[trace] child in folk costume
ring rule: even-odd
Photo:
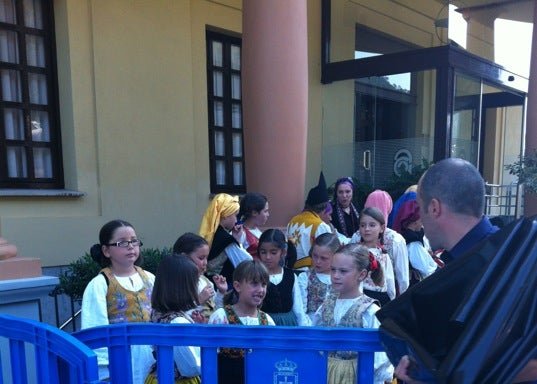
[[[265,226],[269,216],[269,206],[267,198],[262,194],[253,192],[249,192],[243,196],[240,202],[240,208],[238,216],[240,222],[242,222],[243,234],[240,242],[250,255],[255,259],[258,257],[257,250],[259,239],[262,233],[259,227]]]
[[[242,235],[242,226],[237,224],[237,215],[239,211],[239,201],[238,197],[233,197],[224,193],[214,196],[203,217],[200,226],[199,234],[206,240],[209,245],[210,249],[208,257],[207,270],[206,274],[210,278],[216,275],[221,275],[225,277],[228,283],[231,282],[233,271],[240,262],[252,259],[251,255],[244,249],[240,243]]]
[[[259,240],[258,252],[259,258],[268,270],[270,277],[270,282],[267,288],[267,293],[262,305],[261,309],[272,317],[277,325],[291,326],[294,325],[307,326],[311,325],[310,319],[305,313],[299,286],[296,276],[293,270],[282,266],[286,254],[289,247],[293,247],[292,243],[288,242],[283,232],[278,229],[269,229],[264,231]]]
[[[362,291],[362,282],[369,276],[373,282],[381,283],[383,279],[383,273],[382,268],[375,258],[364,245],[357,244],[349,244],[340,248],[334,256],[331,268],[332,292],[317,311],[315,315],[314,324],[319,326],[338,327],[378,328],[380,324],[374,315],[379,308],[375,300],[365,295]],[[328,384],[334,384],[356,383],[357,353],[350,351],[337,351],[330,354],[328,360]],[[375,383],[391,382],[393,375],[393,368],[384,352],[376,352],[374,358],[375,375],[373,379]]]
[[[397,294],[402,294],[408,288],[409,284],[408,252],[404,238],[397,232],[385,226],[383,233],[382,243],[390,257],[394,271],[396,283]],[[375,190],[369,194],[364,204],[364,208],[373,207],[379,209],[384,218],[384,222],[387,223],[388,217],[392,210],[393,204],[391,196],[386,191],[380,190]],[[351,242],[359,242],[359,232],[352,236]]]
[[[207,321],[216,308],[223,306],[223,296],[227,291],[228,286],[225,277],[218,275],[213,276],[214,285],[204,274],[206,272],[207,260],[209,253],[209,247],[207,241],[200,236],[193,233],[187,232],[179,237],[174,244],[173,251],[176,254],[185,254],[196,265],[198,272],[198,301],[203,308],[201,312]]]
[[[161,261],[157,271],[152,298],[152,306],[151,321],[156,323],[189,324],[196,322],[206,322],[203,317],[198,311],[193,311],[198,304],[198,270],[196,266],[185,254],[174,254],[165,256]],[[174,356],[175,384],[200,384],[201,367],[200,348],[196,346],[174,346],[173,351]],[[158,384],[156,363],[145,381],[145,384]]]
[[[311,319],[317,310],[329,294],[331,285],[330,274],[331,265],[334,253],[341,246],[337,235],[330,233],[325,233],[316,238],[310,251],[313,263],[313,266],[308,271],[300,273],[297,278],[303,302],[304,310]]]
[[[224,307],[216,310],[211,316],[208,324],[265,325],[275,325],[273,319],[267,314],[259,309],[265,297],[268,283],[269,283],[269,275],[265,266],[259,261],[250,260],[243,262],[237,266],[233,273],[233,290],[224,297]],[[244,350],[238,349],[221,348],[218,353],[218,382],[221,384],[234,383],[239,384],[244,383]]]
[[[415,200],[410,200],[403,202],[394,221],[394,229],[400,233],[404,238],[407,245],[409,258],[410,276],[410,287],[427,277],[437,270],[438,265],[434,258],[428,249],[429,247],[427,239],[425,238],[417,201]]]
[[[149,322],[151,310],[151,296],[155,278],[153,274],[137,266],[141,263],[140,248],[143,244],[138,238],[133,226],[128,222],[121,220],[114,220],[104,224],[99,233],[99,244],[94,244],[90,250],[91,257],[103,268],[98,275],[91,280],[84,291],[81,310],[81,329],[104,325],[128,322]],[[142,345],[131,346],[133,383],[138,384],[143,382],[154,360],[150,346]],[[99,367],[99,379],[104,380],[109,377],[108,364],[108,353],[106,348],[96,349]]]
[[[394,299],[396,295],[395,278],[391,259],[383,246],[383,233],[385,229],[385,223],[383,214],[377,208],[371,207],[363,209],[360,215],[360,228],[361,244],[365,245],[374,256],[383,269],[384,277],[382,284],[376,284],[369,276],[365,280],[363,286],[365,294],[377,300],[383,305]]]

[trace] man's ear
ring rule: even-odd
[[[432,198],[430,203],[429,206],[429,212],[435,217],[439,217],[442,212],[442,206],[441,202],[437,199],[436,198]]]

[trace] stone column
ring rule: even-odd
[[[534,4],[533,21],[532,46],[530,64],[530,72],[528,92],[527,107],[526,133],[525,142],[525,153],[528,154],[532,153],[537,147],[537,5]],[[537,195],[526,193],[524,203],[524,215],[527,217],[537,214]]]
[[[286,226],[288,219],[303,209],[306,165],[308,100],[307,14],[307,0],[275,0],[269,1],[243,0],[243,23],[242,62],[244,135],[246,167],[246,181],[248,191],[263,193],[268,197],[271,211],[268,226]]]

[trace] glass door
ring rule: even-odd
[[[434,146],[434,97],[435,71],[423,71],[387,76],[362,78],[355,80],[355,157],[355,174],[360,181],[374,188],[382,188],[407,172],[411,172],[414,167],[422,164],[423,159],[428,162],[432,161]]]

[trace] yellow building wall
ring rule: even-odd
[[[241,31],[241,1],[169,0],[55,0],[54,5],[56,29],[62,141],[66,188],[82,192],[85,196],[77,198],[53,197],[3,197],[0,201],[0,229],[2,236],[18,246],[20,255],[40,258],[44,266],[67,264],[82,255],[97,241],[99,228],[109,219],[122,218],[132,223],[147,247],[168,247],[185,231],[197,232],[201,216],[209,200],[209,173],[207,117],[205,32],[208,25],[237,33]]]

